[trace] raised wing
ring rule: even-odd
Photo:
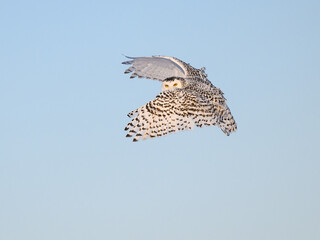
[[[184,62],[178,59],[173,57],[157,56],[153,56],[149,57],[126,57],[133,60],[123,62],[123,64],[132,65],[124,73],[132,73],[131,78],[137,77],[158,80],[162,81],[167,78],[172,77],[180,77],[185,78],[195,76],[203,78],[206,78],[206,74],[204,72],[204,68],[200,69],[196,69]]]

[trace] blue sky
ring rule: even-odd
[[[320,238],[319,110],[320,64],[320,1],[122,1],[110,3],[106,1],[19,1],[1,1],[0,8],[0,130],[0,239],[10,240],[103,239],[121,240],[230,239],[316,240]],[[165,55],[178,57],[198,68],[205,66],[210,80],[225,93],[230,108],[238,124],[238,131],[227,138],[217,127],[205,128],[135,143],[125,138],[124,128],[128,120],[126,114],[154,98],[160,91],[160,82],[142,79],[131,79],[122,73],[127,68],[120,63],[126,59],[122,54],[133,56]]]

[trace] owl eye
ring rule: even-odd
[[[172,86],[177,87],[179,85],[176,83]]]
[[[166,85],[164,86],[167,88],[170,86]]]

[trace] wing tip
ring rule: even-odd
[[[129,61],[125,61],[121,63],[123,64],[127,64],[126,65],[132,64],[134,60],[136,57],[132,57],[122,54],[123,56],[129,59],[133,59]]]
[[[133,60],[129,60],[131,61],[126,61],[122,62],[122,64],[129,65],[133,63]]]

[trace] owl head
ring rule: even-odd
[[[162,91],[171,90],[178,88],[184,88],[184,86],[185,80],[183,78],[177,77],[172,77],[168,78],[165,78],[167,79],[163,80],[161,88],[162,88]]]

